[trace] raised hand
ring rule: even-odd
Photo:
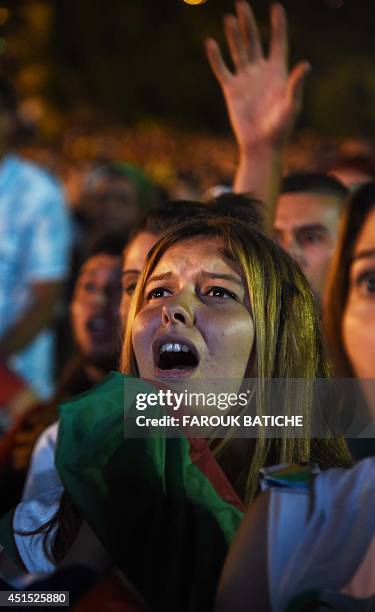
[[[293,128],[295,120],[301,108],[304,78],[311,68],[307,62],[300,62],[289,74],[287,61],[288,55],[287,22],[284,8],[279,4],[273,4],[271,11],[271,36],[269,56],[265,56],[262,49],[256,22],[250,7],[245,1],[241,0],[236,3],[236,17],[228,14],[224,18],[225,33],[235,72],[230,71],[224,61],[219,47],[213,39],[207,39],[206,44],[207,56],[213,71],[221,86],[225,99],[230,119],[240,150],[252,149],[259,144],[274,147],[283,147]]]

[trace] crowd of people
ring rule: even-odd
[[[238,165],[232,186],[216,185],[207,193],[178,199],[153,183],[143,170],[124,162],[100,164],[87,174],[74,216],[69,213],[60,185],[45,171],[14,152],[13,137],[17,127],[17,99],[8,80],[0,79],[0,468],[2,491],[0,502],[0,589],[10,591],[69,591],[73,610],[237,611],[276,612],[319,610],[375,610],[375,462],[374,457],[375,373],[375,164],[360,158],[283,175],[283,157],[303,102],[303,86],[311,66],[302,61],[289,71],[286,14],[279,4],[271,6],[271,46],[265,55],[250,5],[238,0],[234,14],[224,17],[224,30],[234,68],[230,71],[215,40],[206,40],[207,58],[222,90],[238,148]],[[203,380],[206,390],[219,391],[221,380],[236,395],[250,379],[258,382],[248,404],[258,417],[267,413],[270,380],[288,381],[337,382],[338,392],[328,408],[338,428],[319,436],[314,428],[315,411],[328,407],[308,385],[277,399],[280,415],[302,414],[305,426],[298,436],[285,430],[268,437],[259,427],[254,435],[239,437],[232,429],[199,438],[182,428],[177,436],[130,433],[134,393],[168,389],[178,392],[196,391]],[[349,428],[354,416],[360,418],[360,432]],[[213,411],[204,402],[195,412]]]

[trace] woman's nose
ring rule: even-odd
[[[306,268],[306,263],[303,249],[294,236],[292,234],[284,240],[284,243],[280,245],[282,249],[284,249],[301,268]]]
[[[99,291],[98,291],[93,295],[92,296],[91,303],[93,307],[100,311],[101,311],[108,309],[111,305],[111,301],[112,303],[113,299],[109,292],[104,289]]]
[[[193,305],[189,303],[187,299],[173,299],[168,301],[168,303],[164,304],[162,310],[162,319],[163,325],[177,324],[181,324],[189,327],[194,325],[195,321],[195,317]]]

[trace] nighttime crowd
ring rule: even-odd
[[[45,168],[26,159],[13,148],[19,120],[17,95],[7,77],[0,76],[0,577],[0,590],[26,594],[38,591],[70,592],[70,607],[75,610],[270,612],[334,610],[375,611],[375,464],[374,460],[375,376],[375,159],[369,151],[285,174],[283,160],[303,104],[304,85],[312,66],[303,60],[289,70],[287,18],[280,4],[271,7],[269,52],[265,55],[251,7],[242,0],[235,4],[235,14],[224,16],[224,30],[233,68],[229,68],[215,39],[206,40],[206,57],[222,91],[239,155],[233,183],[217,184],[201,191],[188,174],[169,193],[148,176],[147,171],[123,160],[92,163],[86,171],[74,209],[68,206],[62,184]],[[237,437],[234,432],[197,438],[183,430],[178,436],[126,435],[134,389],[147,393],[157,389],[194,390],[200,380],[210,392],[222,380],[237,394],[246,380],[257,380],[257,390],[249,401],[258,416],[266,414],[269,380],[337,381],[339,392],[328,408],[340,430],[318,436],[312,425],[319,401],[306,384],[299,393],[280,400],[280,414],[304,416],[303,435],[266,437],[260,428],[253,437]],[[362,430],[348,434],[350,415],[358,398],[362,409]]]

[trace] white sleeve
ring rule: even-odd
[[[374,554],[375,514],[375,458],[368,458],[349,470],[333,469],[321,473],[314,479],[313,492],[301,494],[292,489],[280,490],[271,490],[270,499],[268,555],[269,563],[269,582],[272,611],[279,612],[285,609],[288,603],[300,593],[310,590],[328,590],[365,597],[375,594],[375,571],[369,581],[369,568],[375,566]],[[366,589],[360,593],[357,587],[365,583]]]
[[[46,489],[61,482],[55,467],[55,451],[58,432],[58,421],[45,430],[39,437],[35,445],[32,455],[22,495],[22,501],[35,498],[43,495]]]
[[[61,190],[51,182],[45,181],[44,186],[34,196],[38,206],[34,203],[30,229],[27,258],[27,268],[30,280],[34,282],[52,281],[64,279],[69,271],[71,238],[71,223]]]
[[[54,565],[48,557],[45,550],[45,533],[28,534],[22,535],[23,532],[29,532],[37,530],[49,521],[54,516],[58,509],[63,487],[54,463],[55,450],[58,428],[57,422],[40,435],[33,453],[30,467],[22,497],[22,501],[17,505],[13,520],[14,538],[20,556],[27,570],[32,573],[52,573],[55,569]],[[53,537],[54,533],[51,533],[49,542]]]
[[[269,587],[271,606],[273,612],[279,612],[284,611],[291,598],[291,592],[293,588],[294,576],[290,573],[294,570],[290,566],[290,560],[302,539],[308,518],[309,502],[308,492],[290,489],[276,489],[270,488],[270,496],[268,522],[268,565]]]

